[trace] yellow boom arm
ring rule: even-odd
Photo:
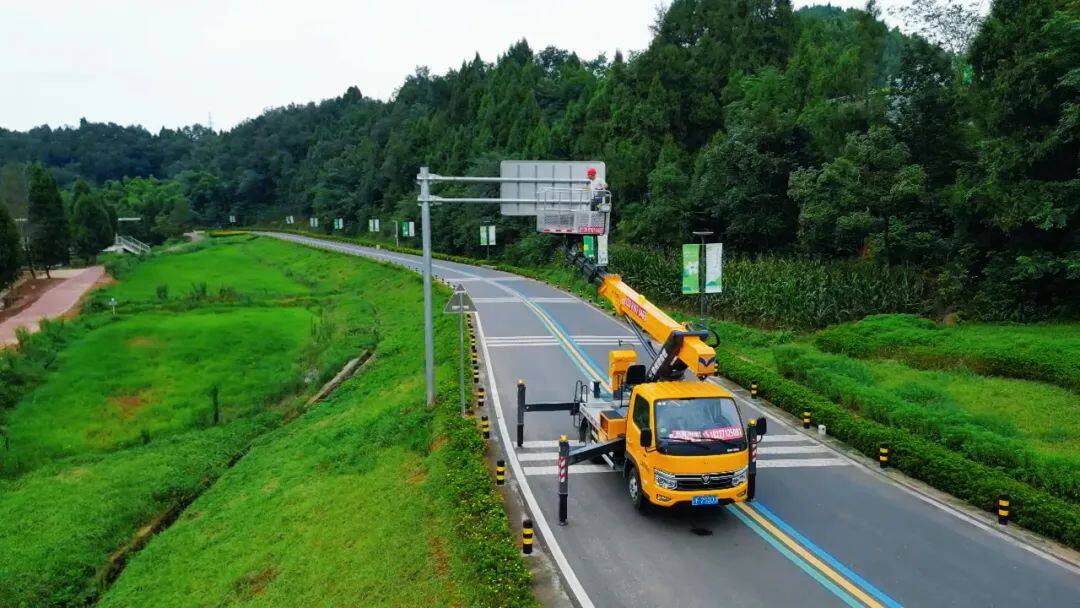
[[[597,292],[608,299],[619,313],[625,316],[638,326],[647,334],[662,345],[666,343],[674,331],[687,331],[685,326],[677,322],[622,281],[620,276],[615,274],[605,274]],[[715,350],[697,336],[685,336],[682,340],[676,356],[699,378],[715,374]]]

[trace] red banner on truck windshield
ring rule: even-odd
[[[669,438],[675,439],[695,441],[696,440],[720,440],[729,441],[738,440],[743,438],[743,429],[739,426],[729,426],[706,429],[696,430],[674,430],[669,433]]]

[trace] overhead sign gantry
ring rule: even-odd
[[[431,173],[428,167],[421,167],[417,176],[420,191],[418,202],[421,208],[422,267],[424,300],[426,398],[429,405],[434,403],[434,360],[431,279],[432,275],[430,209],[432,204],[499,204],[502,215],[515,216],[537,216],[537,231],[564,234],[579,234],[606,235],[609,224],[611,198],[606,186],[606,165],[599,161],[502,161],[499,177],[463,176],[445,176]],[[432,186],[444,182],[500,185],[500,198],[466,197],[450,198],[432,194]]]

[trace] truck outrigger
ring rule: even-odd
[[[667,507],[678,505],[722,505],[754,499],[757,444],[766,431],[766,418],[745,419],[731,392],[705,379],[716,374],[715,349],[705,342],[709,333],[680,324],[623,282],[619,275],[611,274],[579,254],[570,253],[570,259],[625,318],[653,359],[648,365],[637,362],[635,350],[610,350],[608,365],[610,397],[601,392],[600,382],[576,384],[573,401],[562,403],[525,403],[524,386],[519,384],[517,442],[522,446],[526,411],[569,411],[582,446],[571,451],[564,440],[560,446],[560,521],[565,521],[565,467],[583,461],[603,462],[623,472],[629,499],[642,512],[652,505]]]

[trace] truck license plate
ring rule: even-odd
[[[719,500],[718,496],[693,496],[691,502],[692,506],[717,505]]]

